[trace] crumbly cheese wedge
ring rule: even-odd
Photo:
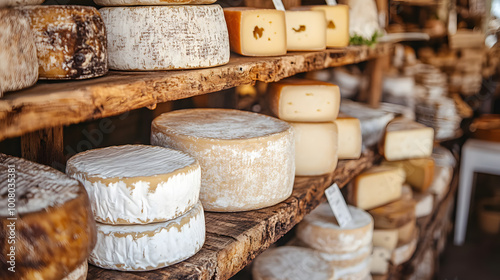
[[[398,243],[398,238],[399,234],[398,229],[374,229],[373,238],[373,244],[374,248],[376,247],[380,247],[385,248],[389,250],[393,250],[397,247]]]
[[[402,186],[405,179],[405,175],[403,170],[399,168],[390,166],[375,166],[365,171],[356,177],[353,184],[354,190],[353,204],[362,209],[371,209],[389,203],[398,199],[401,197]]]
[[[85,186],[92,203],[92,207],[96,221],[108,224],[143,224],[166,221],[179,217],[191,209],[198,202],[201,182],[201,170],[197,161],[186,153],[161,147],[141,145],[124,145],[91,150],[73,156],[67,163],[66,173],[79,181]]]
[[[224,14],[227,24],[231,50],[236,53],[247,56],[276,56],[286,54],[287,50],[286,27],[285,12],[272,9],[259,9],[243,7],[224,8]]]
[[[285,122],[268,116],[243,111],[224,109],[190,109],[175,111],[163,114],[158,117],[152,122],[151,144],[182,150],[199,160],[202,172],[202,178],[200,198],[207,211],[227,212],[252,210],[274,205],[286,199],[291,195],[293,188],[295,168],[294,146],[295,142],[293,128]]]
[[[373,250],[371,257],[370,271],[372,274],[376,274],[383,275],[388,273],[389,265],[390,260],[392,255],[391,250],[388,249],[383,247],[374,247]]]
[[[398,228],[397,227],[398,233],[398,246],[405,245],[403,244],[408,244],[414,238],[416,230],[416,218],[415,218],[404,225]]]
[[[286,27],[287,49],[289,51],[314,51],[326,49],[326,27],[325,25],[326,19],[324,11],[286,11],[285,15],[286,17]]]
[[[159,70],[186,69],[212,67],[228,63],[230,54],[228,33],[223,14],[222,8],[218,5],[181,5],[177,6],[155,6],[115,7],[103,8],[99,10],[102,15],[107,30],[109,55],[109,69],[138,71]]]
[[[205,239],[205,222],[203,208],[201,203],[197,203],[194,208],[182,216],[170,221],[143,225],[109,225],[97,223],[97,243],[89,258],[89,262],[94,265],[107,269],[111,269],[125,271],[148,271],[168,266],[182,261],[196,254],[203,246]]]
[[[32,33],[28,19],[19,11],[15,9],[1,8],[0,11],[0,86],[0,97],[3,97],[3,92],[19,90],[31,86],[35,84],[38,78],[38,63],[34,37]]]
[[[389,123],[386,128],[384,137],[380,149],[380,153],[384,156],[386,160],[390,161],[419,158],[430,157],[432,153],[434,137],[434,131],[432,128],[410,120],[402,118],[398,118]]]
[[[357,159],[361,156],[362,144],[362,136],[360,120],[356,118],[345,116],[340,116],[334,121],[337,126],[338,130],[338,159]]]
[[[253,261],[252,275],[254,280],[265,280],[269,279],[278,280],[301,280],[305,279],[314,280],[333,280],[337,279],[334,272],[334,268],[315,251],[311,249],[291,246],[285,246],[266,250]]]
[[[65,277],[61,280],[85,280],[87,279],[88,267],[88,263],[86,259],[85,261],[74,270],[71,272]]]
[[[0,172],[4,177],[0,182],[0,233],[7,245],[7,239],[15,238],[15,243],[7,246],[2,245],[0,250],[2,255],[9,258],[14,254],[15,268],[15,274],[7,269],[8,264],[3,264],[4,269],[0,269],[0,279],[12,279],[13,275],[15,279],[41,279],[54,280],[61,279],[68,275],[85,261],[96,243],[96,228],[92,213],[88,196],[82,185],[77,181],[50,167],[28,161],[23,159],[0,154]],[[11,245],[16,248],[11,252]]]
[[[338,133],[336,125],[332,122],[326,123],[302,123],[294,122],[289,124],[294,128],[295,134],[295,163],[296,167],[295,171],[295,175],[300,176],[315,176],[330,173],[334,171],[338,162],[337,150]]]
[[[330,48],[341,47],[345,47],[349,45],[349,6],[340,4],[333,6],[325,5],[309,6],[313,10],[320,10],[325,12],[326,18],[326,33],[327,41],[326,45]]]
[[[415,208],[416,204],[415,200],[411,199],[405,200],[400,199],[395,201],[379,207],[372,209],[368,211],[372,216],[374,220],[375,227],[383,229],[391,229],[400,227],[415,219]]]
[[[417,193],[414,198],[416,202],[415,214],[417,218],[424,217],[432,213],[432,212],[434,205],[434,196],[433,194],[429,192],[430,193]]]
[[[373,219],[368,213],[358,208],[351,206],[348,207],[353,219],[349,224],[342,228],[338,224],[332,211],[327,203],[321,204],[301,221],[297,228],[297,237],[311,248],[327,253],[339,254],[353,252],[359,250],[372,242],[373,224]]]
[[[0,7],[11,6],[9,7],[17,6],[34,5],[38,5],[42,4],[45,0],[2,0],[0,3]]]
[[[411,258],[415,251],[418,239],[418,231],[414,231],[414,237],[409,243],[402,245],[398,246],[395,250],[392,251],[391,260],[392,264],[395,265],[399,265],[407,261]]]
[[[213,4],[217,0],[93,0],[97,5],[104,6],[128,6],[149,5],[192,5],[209,4]]]
[[[406,178],[405,182],[411,185],[416,191],[423,193],[427,191],[433,181],[434,175],[435,164],[433,158],[421,158],[417,159],[412,159],[397,161],[386,161],[382,164],[395,165],[402,168],[406,174]]]
[[[101,76],[108,72],[108,54],[106,42],[106,30],[102,19],[99,13],[94,7],[82,6],[59,6],[46,5],[42,6],[26,6],[18,8],[30,18],[32,31],[35,37],[39,67],[39,79],[83,79]]]
[[[327,122],[335,120],[338,116],[340,104],[340,91],[338,86],[330,83],[304,79],[290,78],[268,85],[268,96],[270,108],[274,115],[283,120],[294,122]]]

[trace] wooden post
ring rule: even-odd
[[[21,138],[21,143],[22,157],[26,159],[53,167],[59,170],[63,171],[66,161],[63,152],[63,127],[61,126],[48,128],[24,134]]]
[[[382,97],[382,92],[383,72],[387,69],[390,62],[390,56],[384,55],[369,61],[368,62],[366,73],[367,73],[369,79],[368,88],[362,89],[359,97],[359,101],[367,102],[371,106],[375,108],[378,107]]]

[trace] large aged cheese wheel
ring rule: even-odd
[[[67,163],[67,174],[81,182],[85,187],[89,195],[96,221],[108,224],[143,224],[166,221],[177,218],[191,209],[199,200],[201,172],[198,162],[192,157],[182,152],[162,147],[141,145],[123,145],[91,150],[73,156]]]
[[[149,5],[188,5],[211,4],[217,1],[216,0],[94,0],[95,3],[102,6],[128,6]]]
[[[0,249],[1,259],[0,279],[31,279],[58,280],[68,276],[85,261],[94,247],[96,240],[96,228],[91,211],[90,204],[86,191],[79,182],[52,168],[22,159],[0,154],[0,174],[5,174],[5,179],[0,180]],[[15,264],[15,274],[7,269]],[[15,259],[15,263],[8,262]]]
[[[151,144],[168,147],[184,151],[199,160],[202,172],[202,178],[200,198],[206,211],[224,212],[252,210],[274,205],[288,198],[291,194],[293,187],[295,169],[294,150],[294,136],[292,127],[285,122],[268,116],[243,111],[224,109],[189,109],[175,111],[163,114],[153,121]]]
[[[11,6],[11,7],[16,6],[34,5],[38,5],[43,3],[46,0],[2,0],[0,3],[0,7]]]

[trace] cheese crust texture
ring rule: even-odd
[[[192,5],[209,4],[213,4],[217,0],[94,0],[95,3],[102,6],[126,6],[147,5]]]

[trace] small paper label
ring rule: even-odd
[[[275,9],[283,11],[285,11],[285,8],[283,2],[280,0],[273,0],[273,2]]]
[[[326,0],[327,5],[332,6],[337,5],[337,4],[336,0]]]
[[[351,214],[337,184],[335,183],[325,190],[325,195],[334,214],[340,227],[344,227],[351,222],[352,218]]]

